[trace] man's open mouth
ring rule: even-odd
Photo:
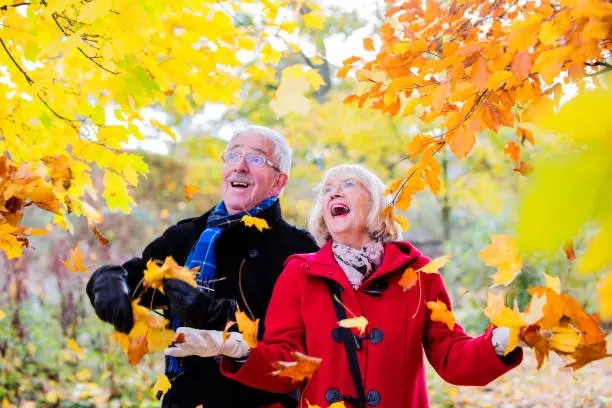
[[[249,183],[246,182],[234,181],[230,183],[231,186],[235,188],[247,188],[249,187]]]
[[[336,203],[332,204],[330,209],[332,217],[343,216],[349,213],[350,213],[350,208],[346,205],[342,203]]]

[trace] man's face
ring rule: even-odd
[[[225,162],[222,172],[222,197],[229,215],[249,210],[268,197],[278,195],[287,183],[287,175],[277,171],[267,164],[260,167],[252,164],[248,165],[245,158],[246,154],[258,154],[271,162],[275,166],[273,155],[273,144],[265,137],[255,134],[244,134],[234,138],[226,148],[226,152],[234,152],[242,155],[237,163]]]

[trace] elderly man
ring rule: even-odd
[[[147,261],[153,259],[162,261],[171,255],[176,262],[190,268],[200,266],[197,279],[200,286],[196,289],[177,279],[167,279],[164,283],[165,296],[157,293],[154,298],[157,305],[166,306],[174,328],[182,325],[200,329],[222,330],[228,320],[235,320],[234,315],[237,306],[263,320],[276,281],[283,268],[284,261],[292,254],[313,252],[318,249],[311,235],[305,231],[287,223],[283,218],[277,197],[286,186],[291,166],[291,151],[286,141],[279,133],[265,127],[251,126],[235,133],[222,156],[223,161],[221,202],[200,217],[183,220],[172,226],[145,248],[141,257],[133,258],[121,266],[107,265],[96,270],[87,285],[87,293],[98,316],[122,332],[129,332],[133,324],[133,316],[130,302],[134,295],[143,297],[143,305],[150,301],[150,293],[142,293],[139,289]],[[184,357],[167,357],[166,372],[172,386],[164,398],[162,407],[191,408],[201,404],[206,408],[227,407],[295,406],[297,402],[290,395],[270,393],[250,388],[222,376],[216,358]],[[260,231],[241,222],[241,217],[246,214],[264,219],[271,228]],[[263,324],[258,335],[263,335]]]

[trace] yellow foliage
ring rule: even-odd
[[[261,218],[249,216],[250,215],[245,215],[241,218],[241,222],[242,222],[247,226],[251,226],[256,228],[261,232],[265,229],[270,229],[269,225],[268,225],[266,220]]]

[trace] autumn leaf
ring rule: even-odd
[[[188,202],[192,200],[194,195],[200,190],[198,186],[189,184],[184,187],[184,194],[185,198]]]
[[[245,313],[241,311],[237,311],[235,314],[236,320],[238,326],[238,330],[243,334],[243,338],[249,347],[253,349],[257,347],[257,339],[259,323],[259,319],[251,320]]]
[[[561,282],[559,276],[553,277],[545,273],[544,274],[543,273],[545,280],[546,284],[546,288],[547,287],[551,289],[557,294],[561,294]]]
[[[113,337],[113,338],[120,346],[126,355],[128,354],[129,348],[131,342],[129,338],[128,334],[123,333],[121,332],[115,331]]]
[[[438,270],[444,266],[448,263],[450,259],[450,255],[445,255],[437,258],[429,262],[425,265],[417,270],[417,272],[432,273],[438,273]]]
[[[487,296],[487,306],[483,312],[488,319],[492,321],[495,318],[501,313],[505,306],[505,292],[500,290],[493,290],[489,289]]]
[[[171,343],[172,345],[181,344],[185,342],[185,337],[184,333],[175,333],[174,337],[172,339]]]
[[[405,270],[400,279],[398,283],[403,288],[404,292],[405,292],[410,289],[416,284],[419,277],[418,273],[412,268],[410,267]]]
[[[526,325],[530,325],[534,324],[544,317],[544,308],[547,302],[546,294],[540,295],[537,294],[532,297],[529,305],[525,312],[520,314],[523,321]]]
[[[373,38],[367,37],[363,39],[363,46],[366,51],[374,51],[374,44],[372,39]]]
[[[264,229],[271,229],[268,225],[266,220],[261,218],[249,216],[250,215],[244,215],[241,219],[241,220],[245,225],[250,227],[252,226],[256,227],[261,233]]]
[[[338,326],[346,328],[355,328],[359,330],[360,335],[363,335],[368,324],[367,320],[363,315],[358,317],[348,318],[338,321]]]
[[[488,246],[479,252],[479,256],[488,266],[494,266],[498,268],[498,273],[491,276],[494,281],[494,285],[508,285],[518,274],[522,266],[522,258],[517,248],[516,243],[513,239],[505,235],[491,235],[492,245]]]
[[[129,363],[133,366],[137,365],[145,354],[149,352],[148,345],[147,337],[143,335],[137,337],[130,343],[127,354]]]
[[[571,357],[573,358],[573,361],[567,364],[566,367],[572,368],[574,371],[582,367],[591,362],[599,360],[608,357],[612,356],[612,354],[607,352],[607,345],[606,340],[598,343],[586,345],[580,344],[577,345],[575,350]]]
[[[178,265],[171,256],[168,256],[162,265],[159,265],[158,261],[152,259],[147,262],[143,278],[143,285],[148,288],[156,289],[163,293],[163,279],[177,279],[182,281],[195,288],[197,287],[196,277],[199,267],[191,269]]]
[[[526,344],[530,347],[534,349],[536,356],[536,361],[538,362],[537,369],[541,368],[546,358],[548,358],[549,352],[549,348],[547,339],[542,335],[540,331],[538,326],[527,326],[521,329],[520,338]]]
[[[63,263],[66,268],[73,272],[81,272],[86,273],[87,269],[83,265],[83,255],[78,244],[74,249],[71,250],[71,258],[72,266],[68,260],[64,260]]]
[[[279,361],[273,362],[272,365],[275,370],[270,374],[281,377],[288,377],[294,382],[300,382],[311,378],[314,373],[319,367],[323,359],[308,356],[298,352],[291,352],[291,357],[295,360],[289,362]]]
[[[612,273],[609,273],[598,285],[599,308],[601,315],[602,319],[612,319]]]
[[[74,338],[68,338],[67,341],[69,348],[77,355],[79,359],[83,359],[84,358],[84,354],[81,348],[79,347]]]
[[[504,149],[504,154],[509,157],[512,161],[517,162],[519,162],[520,158],[520,149],[515,141],[511,141],[506,144],[506,145]]]
[[[451,331],[454,330],[455,323],[455,319],[451,311],[448,310],[446,305],[444,302],[437,300],[439,301],[431,301],[427,302],[427,307],[432,311],[431,316],[431,320],[441,322],[446,324]]]
[[[566,255],[566,258],[570,261],[572,261],[576,259],[573,242],[574,241],[570,240],[563,246],[563,249]]]
[[[551,328],[552,336],[549,340],[549,347],[559,353],[564,354],[571,354],[575,352],[577,347],[580,342],[580,335],[569,323]]]
[[[156,377],[156,382],[153,388],[153,390],[157,395],[160,391],[162,399],[163,397],[171,387],[171,383],[166,375],[160,375]]]
[[[514,169],[514,171],[515,171],[526,177],[530,175],[533,172],[534,168],[528,163],[522,161],[518,163]]]
[[[107,245],[110,241],[100,232],[96,226],[92,224],[88,224],[89,227],[92,232],[96,237],[97,238],[99,243],[103,246]]]

